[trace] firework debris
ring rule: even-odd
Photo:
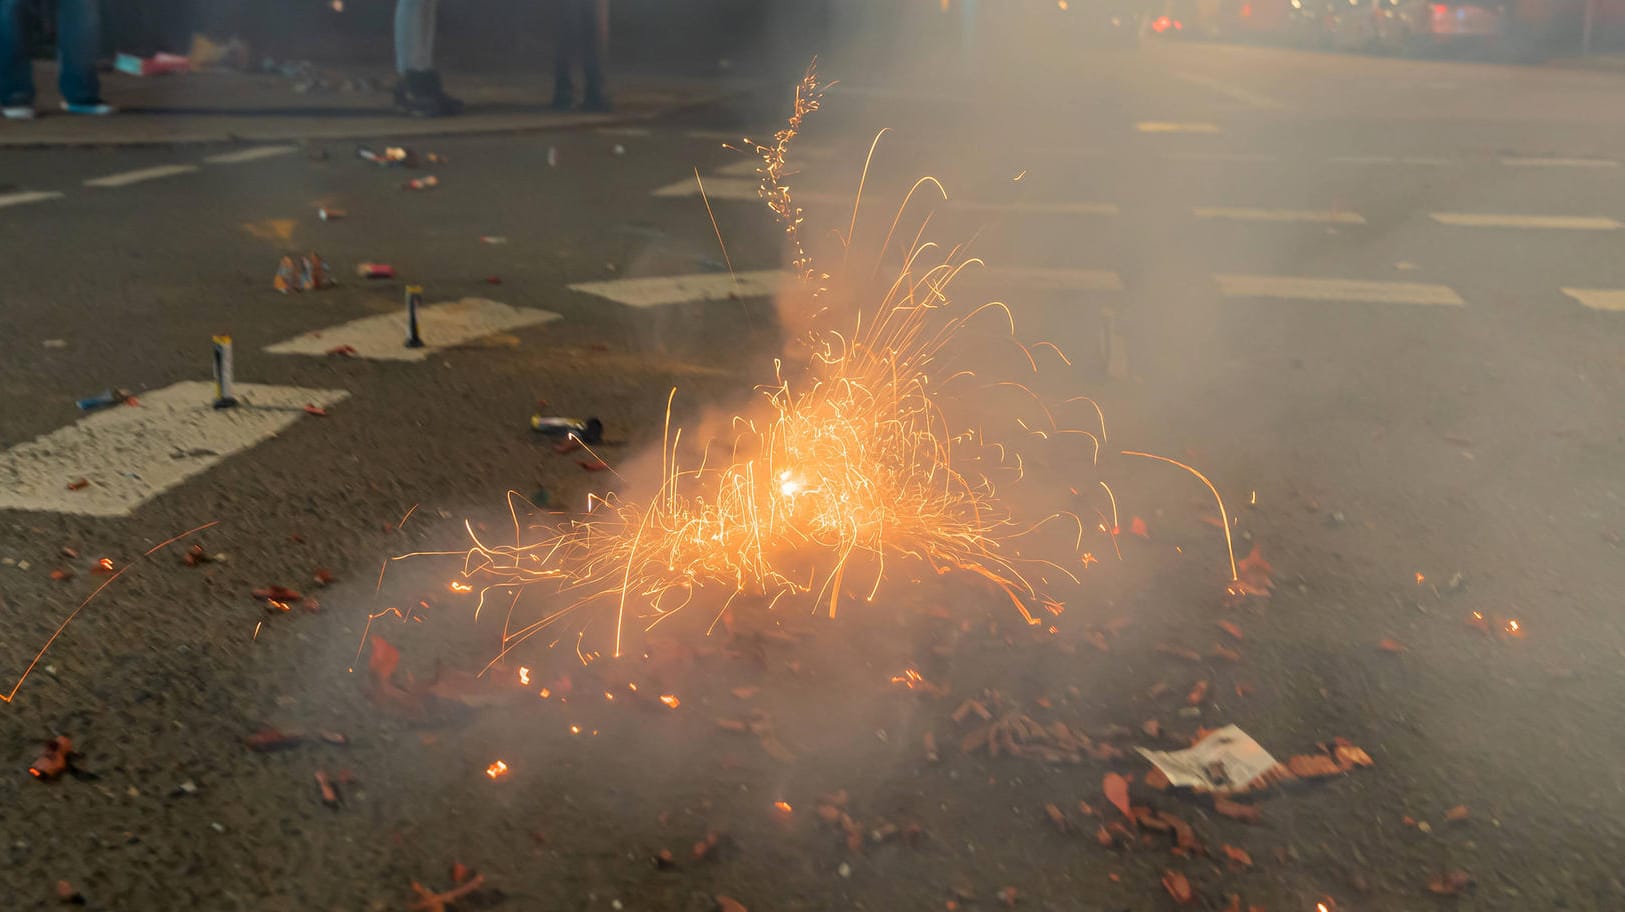
[[[1187,877],[1179,872],[1168,870],[1162,875],[1162,883],[1167,892],[1180,904],[1188,904],[1194,900],[1195,895]]]
[[[1225,633],[1236,640],[1241,641],[1245,639],[1244,633],[1240,627],[1231,621],[1225,620],[1221,620],[1217,622],[1217,626]]]
[[[697,862],[713,858],[724,839],[724,835],[716,831],[708,831],[705,837],[695,842],[691,848],[691,859]]]
[[[1398,654],[1407,651],[1407,647],[1402,643],[1395,639],[1391,638],[1385,638],[1378,643],[1379,647],[1382,651],[1394,654]]]
[[[320,568],[313,572],[313,580],[316,585],[323,587],[329,586],[336,581],[336,577],[334,573],[324,568]]]
[[[38,780],[47,782],[57,780],[63,773],[72,769],[73,760],[76,756],[71,739],[67,736],[57,736],[43,743],[41,752],[28,767],[28,772]]]
[[[1427,885],[1428,892],[1444,896],[1457,896],[1471,891],[1476,885],[1474,880],[1467,872],[1460,870],[1445,871],[1430,879]]]
[[[738,901],[726,895],[719,894],[714,897],[715,900],[717,912],[748,912],[748,908]]]
[[[310,743],[319,742],[337,746],[348,746],[348,739],[344,734],[334,731],[320,731],[313,733],[285,730],[267,726],[244,738],[245,745],[252,751],[263,753],[279,752]]]
[[[462,874],[463,879],[456,881],[452,889],[442,892],[434,892],[416,881],[411,882],[411,888],[417,898],[408,908],[412,912],[446,912],[447,907],[484,887],[485,879],[483,875],[472,872],[461,864],[454,866],[454,881],[456,874]]]
[[[314,777],[322,801],[325,806],[336,809],[340,806],[341,800],[338,792],[332,780],[325,771],[319,769],[314,772]]]
[[[273,288],[280,293],[316,291],[332,287],[336,284],[326,261],[317,253],[311,252],[303,255],[282,257],[273,281]]]
[[[1122,775],[1115,773],[1107,773],[1103,779],[1102,790],[1108,801],[1126,817],[1130,819],[1134,817],[1130,804],[1129,795],[1129,783]]]
[[[1465,821],[1469,818],[1470,814],[1469,808],[1465,805],[1458,805],[1445,812],[1445,820],[1452,823]]]

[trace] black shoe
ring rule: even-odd
[[[443,90],[439,74],[435,71],[408,71],[395,86],[394,97],[397,107],[414,116],[434,117],[455,116],[463,111],[463,101],[446,94]]]

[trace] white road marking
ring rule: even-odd
[[[1247,221],[1335,223],[1340,224],[1365,224],[1365,219],[1357,213],[1342,211],[1323,211],[1222,207],[1199,207],[1192,210],[1199,219],[1223,219]]]
[[[1175,70],[1169,70],[1167,75],[1201,86],[1252,107],[1262,109],[1278,109],[1284,106],[1281,102],[1269,96],[1226,82],[1203,75]]]
[[[1610,231],[1625,227],[1620,221],[1608,217],[1594,216],[1557,216],[1475,213],[1430,213],[1430,218],[1439,223],[1453,226],[1470,227]]]
[[[639,277],[572,284],[568,286],[571,290],[606,299],[626,306],[644,308],[683,303],[724,301],[736,297],[743,298],[772,296],[789,278],[789,274],[778,269],[731,274],[725,272],[656,277]]]
[[[1611,168],[1620,166],[1620,162],[1616,160],[1602,159],[1551,157],[1547,158],[1533,157],[1504,157],[1499,160],[1502,165],[1516,167],[1558,167],[1581,168]]]
[[[203,159],[206,164],[235,164],[251,162],[291,154],[298,151],[298,145],[283,145],[281,146],[262,146],[208,156]]]
[[[1593,310],[1625,313],[1625,289],[1591,289],[1566,287],[1560,289],[1562,293],[1577,300],[1582,305]]]
[[[1426,166],[1439,167],[1457,164],[1450,159],[1439,157],[1413,156],[1394,156],[1379,155],[1375,156],[1335,156],[1327,159],[1327,163],[1354,165],[1392,165],[1399,164],[1417,166]]]
[[[971,212],[986,212],[1028,214],[1092,215],[1115,216],[1120,213],[1119,207],[1112,203],[1086,202],[1032,202],[1024,201],[996,202],[958,199],[950,198],[940,204],[951,210]]]
[[[105,188],[115,188],[150,180],[159,179],[199,171],[198,165],[166,165],[118,173],[84,181],[85,186]]]
[[[26,204],[62,198],[63,194],[59,192],[49,191],[23,191],[7,194],[0,194],[0,208]]]
[[[1215,275],[1221,294],[1229,298],[1266,298],[1369,303],[1395,303],[1443,306],[1464,306],[1464,302],[1455,291],[1445,285],[1403,282],[1255,275]]]
[[[1089,202],[1033,202],[1021,201],[999,202],[950,198],[942,202],[939,197],[921,195],[916,197],[921,205],[935,203],[942,208],[952,211],[1028,214],[1081,215],[1117,216],[1120,208],[1114,203]],[[741,201],[756,202],[760,200],[759,180],[724,176],[720,177],[702,177],[705,197],[711,201]],[[652,196],[668,198],[686,198],[700,196],[700,185],[691,177],[652,190]],[[794,191],[793,198],[800,204],[834,204],[850,208],[854,198],[838,194]]]
[[[155,391],[141,393],[137,407],[115,406],[92,414],[73,424],[0,453],[0,508],[96,516],[121,516],[240,451],[270,439],[304,416],[303,406],[329,407],[347,398],[346,391],[240,384],[234,388],[241,406],[222,410],[213,409],[213,384],[189,380]],[[77,491],[67,488],[82,479],[90,483]]]
[[[1091,270],[1033,267],[994,266],[974,271],[967,269],[956,280],[1023,290],[1092,292],[1120,292],[1124,290],[1122,279],[1116,272],[1105,270]]]
[[[759,200],[759,184],[756,180],[733,177],[718,177],[710,179],[703,179],[705,196],[712,200]],[[701,195],[700,185],[692,175],[681,180],[655,189],[651,195],[656,197],[671,198],[692,197]]]
[[[422,307],[419,311],[420,336],[426,345],[420,348],[405,347],[406,319],[404,307],[390,313],[358,319],[341,325],[307,333],[264,348],[267,353],[322,356],[341,346],[352,346],[355,357],[397,361],[422,361],[434,352],[464,344],[497,333],[560,319],[560,314],[535,308],[519,308],[482,298],[465,298],[455,302],[444,302]]]
[[[1174,161],[1240,163],[1276,163],[1280,161],[1279,156],[1255,153],[1190,152],[1175,152],[1166,154],[1164,158]]]
[[[1147,133],[1182,133],[1215,134],[1220,133],[1221,129],[1216,124],[1204,122],[1147,122],[1135,122],[1135,128],[1138,132]]]
[[[743,159],[715,169],[712,173],[717,176],[728,177],[751,177],[757,174],[757,170],[762,164],[760,159],[752,157]]]

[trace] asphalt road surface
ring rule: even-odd
[[[1186,876],[1202,910],[1621,909],[1625,774],[1617,760],[1625,685],[1625,256],[1625,75],[1184,45],[1085,53],[1064,63],[844,73],[790,151],[809,244],[829,264],[832,234],[856,226],[856,258],[874,253],[915,178],[937,176],[950,200],[905,210],[905,242],[934,208],[923,238],[972,245],[960,295],[1007,301],[1020,335],[1070,352],[1045,392],[1098,399],[1111,429],[1100,463],[1047,465],[1058,510],[1110,479],[1126,532],[1103,539],[1054,636],[1025,626],[1001,595],[950,575],[853,610],[652,647],[642,660],[580,662],[574,632],[533,640],[469,684],[501,646],[503,612],[449,589],[462,560],[398,554],[468,549],[469,535],[504,535],[509,490],[571,511],[618,482],[531,436],[533,412],[601,416],[609,431],[597,454],[628,478],[658,459],[670,390],[675,425],[745,409],[803,316],[772,305],[786,268],[782,233],[758,198],[751,159],[721,142],[769,134],[789,111],[788,85],[637,126],[413,141],[445,162],[414,170],[370,166],[347,143],[6,151],[0,177],[0,451],[0,807],[0,890],[6,909],[54,908],[60,880],[96,909],[397,909],[454,884],[454,861],[486,878],[452,909],[714,909],[723,894],[754,910],[1017,908],[1176,909],[1164,872]],[[1282,760],[1343,736],[1370,753],[1374,766],[1258,795],[1256,826],[1226,818],[1204,797],[1153,789],[1137,756],[1057,764],[960,749],[977,720],[949,717],[966,697],[1129,745],[1183,746],[1199,727],[1236,723]],[[1175,467],[1112,454],[1123,448],[1165,454],[1202,469],[1234,514],[1238,558],[1255,546],[1273,567],[1274,592],[1225,607],[1226,556],[1207,489]],[[1108,849],[1095,836],[1116,814],[1099,786],[1109,770],[1133,778],[1132,800],[1192,823],[1198,849],[1143,825]],[[435,680],[430,712],[380,701],[362,638],[370,615],[416,682]],[[284,297],[270,287],[281,255],[314,250],[332,265],[338,287]],[[243,411],[211,411],[211,336],[231,335]],[[26,772],[45,739],[71,736],[78,772],[41,784]],[[424,286],[424,349],[402,349],[397,324],[407,283]],[[259,753],[243,740],[266,725],[347,737]],[[74,399],[129,388],[142,404],[81,414]],[[276,584],[319,601],[279,612],[251,593]],[[909,664],[952,691],[940,697],[888,683]],[[338,782],[342,806],[324,807],[315,771]],[[883,127],[859,206],[851,205],[872,140]],[[361,262],[389,263],[395,278],[357,278]],[[756,737],[716,726],[754,713]],[[682,697],[674,711],[647,699],[657,686]],[[146,550],[206,523],[218,523],[143,559]],[[191,544],[220,560],[184,565]]]

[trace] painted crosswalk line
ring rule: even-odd
[[[98,516],[122,516],[238,452],[270,439],[306,415],[304,406],[331,407],[348,397],[346,391],[243,384],[234,387],[241,406],[222,410],[213,409],[214,391],[212,383],[188,381],[139,395],[139,407],[115,406],[80,419],[76,423],[0,453],[0,508]]]
[[[23,191],[4,194],[0,194],[0,208],[58,199],[63,197],[63,193],[51,191]]]
[[[198,166],[187,164],[173,164],[122,172],[83,181],[85,186],[101,188],[117,188],[137,183],[195,172],[199,170]]]
[[[1402,282],[1259,275],[1215,275],[1221,295],[1228,298],[1263,298],[1366,303],[1392,303],[1439,306],[1464,306],[1464,302],[1454,290],[1444,285]]]
[[[1595,216],[1567,216],[1476,213],[1429,213],[1431,219],[1442,224],[1461,227],[1540,229],[1588,231],[1611,231],[1625,227],[1625,223],[1609,217]]]
[[[1230,207],[1199,207],[1192,210],[1197,217],[1205,219],[1302,223],[1365,224],[1365,219],[1357,213],[1335,210],[1325,211]]]
[[[1620,161],[1608,159],[1562,157],[1503,157],[1498,160],[1502,165],[1512,167],[1550,167],[1573,168],[1610,168],[1619,167]]]
[[[991,291],[1006,289],[1013,291],[1116,292],[1124,291],[1122,278],[1115,271],[1037,267],[991,266],[978,269],[968,269],[962,272],[957,280]]]
[[[266,347],[266,353],[321,356],[348,346],[347,353],[354,357],[379,360],[420,361],[437,351],[458,346],[499,333],[561,319],[559,313],[533,308],[520,308],[482,298],[466,298],[458,301],[432,304],[419,309],[420,336],[426,345],[418,348],[405,347],[406,317],[404,308],[390,313],[358,319],[341,325],[307,333]]]
[[[1574,299],[1587,308],[1600,311],[1625,313],[1625,289],[1593,289],[1564,287],[1560,289],[1563,294]]]
[[[736,273],[705,273],[658,277],[638,277],[571,284],[570,290],[588,294],[630,307],[644,308],[684,303],[713,302],[740,298],[772,296],[790,276],[780,269]]]
[[[1148,121],[1134,123],[1135,130],[1142,133],[1181,133],[1216,134],[1221,132],[1220,127],[1216,124],[1204,122],[1167,122]]]
[[[1451,166],[1457,163],[1449,159],[1440,157],[1418,156],[1361,155],[1346,155],[1327,158],[1327,163],[1349,165],[1401,165],[1439,167]]]
[[[203,159],[205,163],[218,165],[247,163],[290,154],[297,152],[299,147],[295,145],[283,145],[279,146],[263,146],[255,147],[207,156]]]

